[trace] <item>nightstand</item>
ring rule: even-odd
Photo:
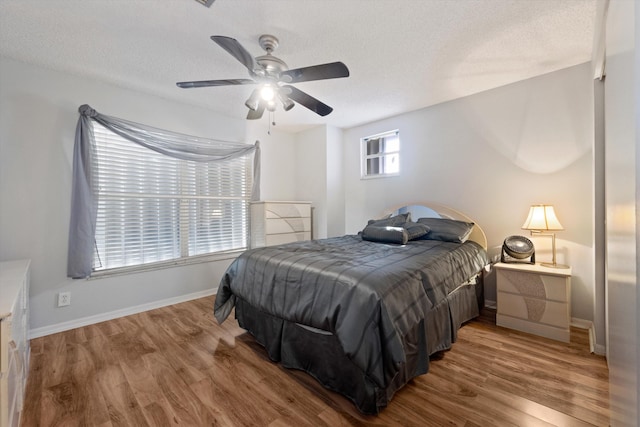
[[[497,310],[496,321],[497,325],[565,342],[570,342],[571,296],[571,268],[564,269],[543,267],[539,264],[498,263],[493,266],[496,270],[497,304]]]

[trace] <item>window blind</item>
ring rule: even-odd
[[[98,207],[95,238],[94,271],[154,263],[213,253],[247,248],[249,204],[252,183],[250,159],[246,156],[219,162],[198,162],[175,159],[126,140],[94,121],[93,128],[96,143],[94,177],[97,187]]]

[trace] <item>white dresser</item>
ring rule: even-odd
[[[550,268],[539,265],[498,263],[493,266],[496,270],[497,304],[496,324],[502,326],[566,342],[570,342],[571,300],[571,269]]]
[[[0,427],[19,426],[21,413],[29,366],[30,347],[28,338],[29,320],[29,276],[30,260],[25,260],[0,262]]]
[[[311,239],[311,202],[293,201],[260,201],[251,203],[251,248],[277,245]]]

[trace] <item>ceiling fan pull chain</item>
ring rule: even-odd
[[[268,135],[271,135],[271,127],[272,125],[275,126],[275,119],[274,121],[275,112],[271,111],[269,111],[269,120]]]

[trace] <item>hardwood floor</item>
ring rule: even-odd
[[[452,349],[432,357],[429,373],[413,380],[396,394],[388,407],[377,416],[364,416],[345,398],[324,388],[305,372],[288,370],[269,360],[263,348],[232,319],[219,326],[212,316],[213,296],[31,340],[31,364],[23,414],[22,426],[206,426],[462,426],[609,426],[608,373],[604,358],[589,354],[586,331],[572,330],[571,343],[565,344],[495,326],[495,313],[488,310],[479,318],[465,325]]]

